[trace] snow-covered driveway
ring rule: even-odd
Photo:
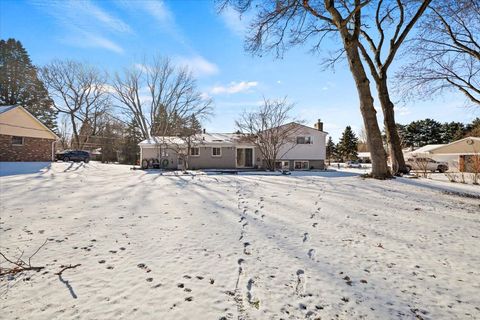
[[[5,277],[0,280],[0,318],[11,319],[362,319],[480,319],[480,200],[444,194],[439,191],[405,183],[400,179],[387,181],[363,180],[352,173],[305,173],[290,175],[231,175],[163,176],[154,172],[132,171],[126,166],[111,165],[55,163],[47,170],[0,177],[0,252],[16,258],[22,250],[27,258],[48,238],[47,244],[32,259],[33,265],[45,266],[44,272],[24,274],[9,280]],[[66,270],[61,277],[54,275],[64,265],[79,264],[78,268]]]

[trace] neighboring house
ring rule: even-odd
[[[55,141],[59,139],[57,135],[21,106],[14,105],[12,106],[0,106],[0,161],[51,161],[54,159]]]
[[[371,153],[369,152],[358,152],[357,155],[360,162],[365,163],[371,163]]]
[[[189,169],[233,169],[264,168],[263,158],[258,148],[242,139],[242,135],[233,133],[204,133],[196,135],[189,151],[188,159]],[[282,147],[278,155],[277,168],[295,170],[324,169],[324,163],[326,154],[325,141],[327,133],[323,131],[323,124],[320,122],[315,125],[317,129],[301,125],[292,138],[292,142]],[[186,152],[187,143],[179,137],[153,137],[139,143],[141,164],[145,161],[157,161],[161,167],[172,169],[184,169],[182,153]]]
[[[439,146],[430,150],[430,154],[435,157],[455,157],[458,159],[458,163],[456,166],[460,172],[480,172],[480,137],[468,137],[453,142],[449,144]]]
[[[421,158],[431,158],[437,161],[444,161],[448,163],[450,169],[466,172],[473,172],[478,169],[480,156],[480,138],[476,137],[468,137],[453,142],[449,144],[437,144],[427,145],[415,150],[403,153],[406,160],[418,157]]]
[[[445,144],[430,144],[413,150],[410,148],[404,150],[404,157],[405,161],[412,160],[416,158],[430,158],[434,160],[448,163],[450,170],[458,166],[458,157],[454,155],[435,155],[430,152],[435,149],[447,145]]]

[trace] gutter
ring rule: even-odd
[[[51,153],[51,161],[53,162],[55,159],[55,154],[54,149],[55,151],[54,145],[55,147],[56,140],[54,140],[53,142],[52,140]]]

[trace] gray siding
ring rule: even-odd
[[[146,159],[148,160],[153,158],[154,159],[159,159],[159,161],[161,161],[166,158],[169,162],[167,169],[177,169],[178,163],[178,158],[177,154],[174,150],[170,150],[170,149],[166,151],[167,155],[168,156],[162,157],[161,156],[160,148],[142,148],[142,159],[140,160]]]
[[[189,169],[232,169],[236,168],[236,147],[221,147],[221,156],[219,157],[212,156],[212,147],[208,147],[200,146],[200,156],[189,156]],[[142,148],[142,159],[160,159],[160,161],[166,158],[169,162],[168,169],[177,169],[178,165],[178,154],[173,150],[167,150],[167,157],[161,157],[161,153],[159,148]],[[309,161],[310,168],[323,170],[325,167],[324,160],[299,159],[297,160]],[[265,168],[261,154],[258,148],[254,148],[254,165]],[[290,170],[294,170],[294,160],[289,160]]]
[[[200,147],[200,156],[189,156],[189,163],[190,169],[231,169],[236,167],[236,154],[235,147],[221,147],[221,157],[212,156],[212,147]]]

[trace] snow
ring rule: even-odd
[[[241,135],[233,133],[203,133],[196,135],[196,141],[199,142],[216,145],[216,144],[225,145],[233,145],[235,141],[239,139]],[[163,143],[182,145],[186,143],[183,139],[176,136],[157,136],[159,137],[154,137],[144,140],[139,143],[140,146],[146,146],[155,145]]]
[[[364,180],[356,172],[295,172],[291,175],[259,174],[217,175],[212,174],[162,175],[155,171],[130,170],[128,166],[91,163],[54,163],[42,171],[34,170],[24,174],[4,175],[0,178],[0,252],[16,258],[21,249],[27,258],[48,238],[47,244],[32,259],[33,265],[46,266],[45,271],[19,274],[10,280],[4,277],[0,281],[0,311],[2,318],[35,319],[228,319],[416,319],[480,319],[480,230],[480,200],[454,195],[417,183],[420,179]],[[64,271],[61,277],[54,275],[64,265],[81,263],[81,267]]]
[[[27,174],[36,173],[44,173],[48,171],[51,165],[51,162],[0,162],[0,177],[4,176],[15,175]]]

